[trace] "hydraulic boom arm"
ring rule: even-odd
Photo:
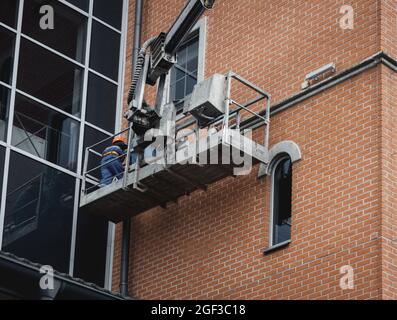
[[[160,105],[162,100],[164,88],[165,78],[176,61],[176,53],[179,47],[197,22],[206,10],[213,7],[215,0],[189,0],[178,17],[166,33],[162,32],[158,36],[147,41],[141,48],[137,63],[134,67],[134,74],[128,96],[129,111],[127,112],[126,117],[132,123],[134,132],[141,137],[147,130],[156,127],[161,116],[160,111]],[[144,103],[143,95],[145,84],[154,85],[158,82],[158,86],[155,110]]]

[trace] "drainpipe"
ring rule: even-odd
[[[120,277],[120,291],[123,296],[129,296],[128,287],[129,260],[130,237],[131,231],[131,220],[132,219],[128,218],[123,221],[122,246],[121,268]],[[135,0],[135,17],[134,34],[133,43],[132,66],[134,71],[137,64],[137,60],[141,44],[141,36],[142,16],[143,0]],[[133,77],[134,73],[132,70],[131,77]]]
[[[128,283],[129,261],[129,254],[130,240],[131,224],[131,220],[130,218],[126,218],[123,222],[122,241],[121,265],[120,278],[120,292],[123,296],[127,296],[129,295],[128,288]]]

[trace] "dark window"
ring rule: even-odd
[[[123,0],[111,0],[113,1],[105,0],[94,0],[94,10],[93,14],[98,18],[103,21],[120,30],[121,28],[122,14],[123,4]]]
[[[108,230],[108,221],[101,217],[86,213],[84,210],[80,210],[78,218],[77,231],[76,248],[75,257],[74,276],[96,284],[100,286],[104,287],[104,281],[106,270],[106,262]]]
[[[72,63],[27,40],[22,39],[21,45],[17,87],[21,90],[74,115],[79,115],[80,111],[83,70]]]
[[[74,276],[79,277],[97,284],[104,287],[106,264],[108,222],[103,218],[87,214],[84,209],[80,209],[78,219],[78,224],[76,244]],[[101,132],[85,125],[84,142],[84,152],[86,147],[91,146],[109,137]],[[88,164],[88,168],[94,168],[100,164],[101,157],[90,152]],[[107,141],[96,146],[94,150],[100,154],[111,142],[110,137]],[[90,173],[93,177],[100,179],[100,171],[98,170]],[[86,187],[93,191],[96,187],[92,188],[91,184],[87,183]]]
[[[89,1],[90,0],[68,0],[66,1],[85,11],[88,11]]]
[[[291,236],[291,217],[292,183],[292,163],[289,157],[287,158],[283,158],[276,163],[273,174],[273,190],[272,213],[273,215],[272,246],[289,240]]]
[[[92,33],[90,61],[90,67],[96,71],[101,73],[106,76],[116,81],[118,80],[119,63],[120,43],[120,34],[117,33],[98,22],[93,21],[92,29]]]
[[[4,173],[4,168],[5,152],[5,148],[4,148],[0,146],[0,186],[2,186]]]
[[[12,135],[12,144],[17,147],[26,151],[36,156],[50,161],[71,170],[75,170],[76,166],[79,134],[79,123],[65,115],[43,106],[36,102],[18,94],[16,97],[14,119]]]
[[[51,266],[62,272],[69,272],[69,263],[75,187],[75,178],[16,153],[12,151],[10,162],[10,169],[8,182],[6,211],[4,223],[3,244],[3,250],[38,263]]]
[[[15,34],[0,26],[0,81],[11,84],[14,56]]]
[[[198,33],[194,33],[180,48],[177,53],[177,62],[171,70],[170,87],[170,95],[171,99],[176,105],[178,112],[183,106],[183,99],[188,95],[192,93],[194,86],[197,82],[198,70],[198,46],[199,38]]]
[[[93,148],[97,153],[101,154],[105,148],[111,145],[112,139],[110,139],[109,136],[103,133],[88,126],[85,126],[84,141],[84,160],[85,158],[85,153],[86,147],[90,147],[99,142],[109,137],[106,141],[97,145]],[[96,154],[90,153],[88,159],[88,170],[92,169],[100,165],[101,156]],[[99,181],[100,177],[100,170],[98,169],[89,173]]]
[[[91,123],[112,133],[114,132],[117,101],[117,86],[106,80],[100,77],[90,73],[89,77],[86,120]]]
[[[10,98],[10,91],[9,89],[5,87],[0,85],[0,140],[6,141],[7,131],[7,125],[9,108]]]
[[[85,50],[87,18],[74,10],[56,1],[40,0],[25,0],[24,5],[24,10],[22,32],[29,36],[58,51],[80,62],[84,62]],[[54,10],[54,30],[42,30],[40,26],[40,21],[44,15],[39,12],[42,5],[51,5]]]
[[[19,1],[17,0],[1,0],[0,3],[0,21],[14,28],[16,28],[16,24],[18,12],[18,7]]]

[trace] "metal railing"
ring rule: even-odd
[[[240,125],[242,121],[242,113],[245,112],[250,114],[257,118],[264,123],[264,132],[262,145],[268,150],[269,145],[270,113],[271,98],[269,94],[250,82],[233,72],[230,72],[225,75],[226,86],[224,114],[209,121],[205,128],[209,129],[213,127],[222,129],[225,135],[223,140],[227,141],[230,138],[226,135],[229,129],[241,130]],[[124,189],[128,188],[128,174],[136,170],[134,187],[145,192],[144,188],[140,188],[138,181],[138,175],[141,159],[137,159],[134,164],[134,168],[131,169],[130,164],[131,153],[133,152],[133,139],[135,135],[130,124],[129,127],[86,148],[83,168],[82,191],[82,195],[85,195],[91,191],[98,188],[101,180],[93,176],[93,172],[100,170],[104,164],[100,164],[101,160],[102,154],[94,149],[103,144],[107,143],[107,146],[111,145],[111,142],[114,137],[122,135],[127,135],[128,146],[125,154],[116,157],[108,162],[118,161],[122,158],[125,158],[125,162],[122,187]],[[175,142],[185,139],[190,135],[195,135],[197,140],[199,137],[199,129],[198,122],[192,115],[188,114],[180,119],[175,121]],[[243,104],[238,102],[232,98],[232,84],[234,80],[255,92],[258,96]],[[90,154],[93,155],[98,159],[97,164],[92,168],[88,168]],[[261,107],[261,113],[253,111],[251,107],[259,103],[263,103],[263,107]],[[190,128],[190,133],[178,135],[181,130]],[[162,153],[167,154],[166,144]],[[93,184],[87,188],[87,183]]]
[[[101,169],[104,166],[101,164],[102,153],[97,152],[94,148],[106,143],[110,146],[112,141],[115,137],[125,134],[127,131],[129,137],[130,135],[131,128],[129,127],[113,135],[101,140],[93,145],[85,148],[83,169],[82,188],[82,195],[87,193],[89,190],[97,188],[100,182],[101,181],[91,174],[96,171]],[[94,168],[88,169],[89,159],[90,154],[95,155],[98,159],[99,165],[95,166]],[[125,155],[121,155],[109,161],[108,164],[114,161],[118,161],[121,158],[125,157]],[[94,187],[86,188],[87,182],[94,185],[92,186]]]

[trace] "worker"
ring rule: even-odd
[[[100,187],[103,187],[112,183],[113,179],[118,179],[122,178],[124,171],[124,167],[123,163],[125,158],[127,146],[126,142],[121,136],[117,136],[112,140],[112,145],[108,147],[104,150],[102,154],[101,165],[101,176]]]

